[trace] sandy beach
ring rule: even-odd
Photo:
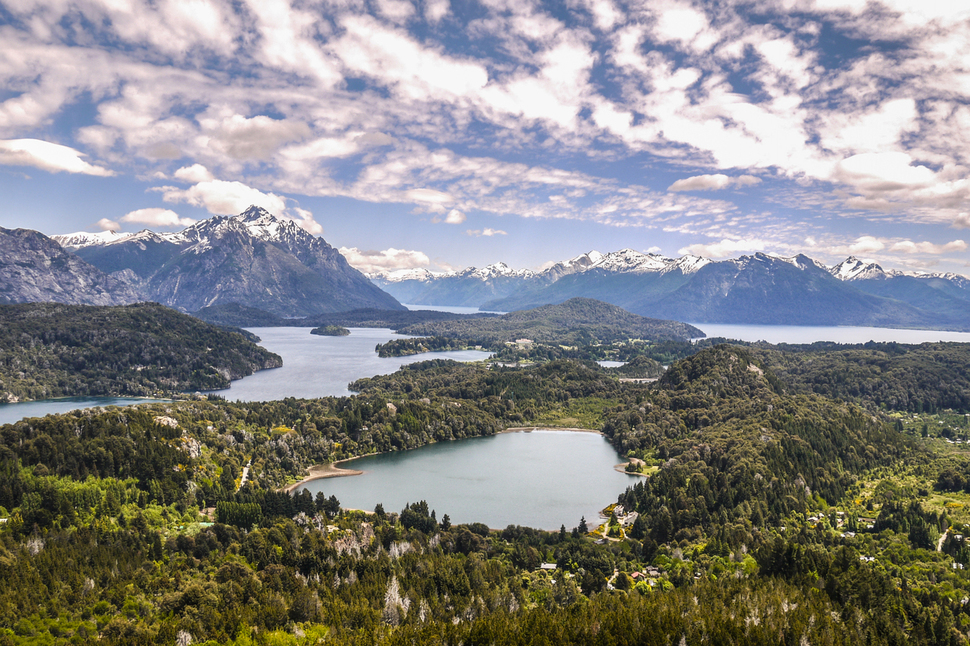
[[[283,491],[290,493],[299,487],[309,482],[320,479],[361,475],[365,472],[358,470],[341,468],[339,465],[346,461],[336,463],[330,463],[309,467],[307,470],[308,475],[302,480],[283,488]]]

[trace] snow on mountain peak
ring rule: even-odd
[[[669,266],[672,261],[655,254],[644,254],[628,248],[622,250],[605,254],[593,264],[593,267],[610,271],[626,273],[641,273],[661,271]]]
[[[52,236],[52,239],[65,248],[75,249],[92,246],[102,246],[128,238],[133,234],[114,232],[116,231],[105,231],[97,233],[79,232]]]
[[[678,268],[684,274],[691,274],[695,273],[705,266],[714,262],[710,259],[692,255],[685,255],[669,265],[669,269]]]
[[[503,262],[498,262],[482,268],[468,268],[462,273],[469,277],[473,277],[482,280],[487,280],[500,277],[506,277],[529,278],[536,274],[532,271],[527,269],[521,270],[517,270],[513,269]]]
[[[860,280],[876,278],[883,278],[888,275],[878,264],[872,263],[866,263],[853,256],[849,257],[829,270],[831,274],[840,280],[845,281]]]

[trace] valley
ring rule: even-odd
[[[631,342],[630,338],[598,340],[596,345],[563,348],[554,342],[533,342],[515,368],[434,359],[352,382],[353,396],[232,403],[215,397],[33,418],[0,427],[1,577],[13,583],[0,592],[0,620],[9,637],[43,643],[97,637],[108,644],[174,640],[181,634],[222,643],[397,643],[414,640],[459,643],[489,633],[491,643],[532,643],[539,627],[562,643],[590,643],[592,620],[609,636],[634,635],[646,643],[721,634],[751,643],[775,643],[779,631],[823,643],[836,633],[853,642],[959,640],[968,617],[959,601],[970,589],[961,537],[970,533],[966,416],[966,344],[724,345],[722,340]],[[560,531],[531,530],[525,523],[489,528],[467,512],[441,505],[432,494],[363,512],[347,510],[332,480],[316,480],[314,493],[279,494],[314,465],[370,455],[411,457],[431,446],[458,448],[467,438],[493,438],[509,427],[577,427],[599,431],[619,457],[635,462],[646,476],[625,476],[604,465],[602,473],[631,479],[614,500],[601,500],[607,515],[563,519]],[[605,353],[648,372],[668,363],[655,382],[622,381],[622,368],[603,368],[588,360]],[[315,342],[346,343],[355,337],[311,337],[306,328],[283,328]],[[696,596],[698,609],[687,618],[677,609]],[[74,563],[67,579],[55,564]]]

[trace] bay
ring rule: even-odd
[[[970,333],[949,331],[845,326],[789,326],[730,324],[690,323],[700,329],[709,337],[720,337],[750,342],[765,341],[771,343],[808,344],[820,341],[854,344],[866,343],[870,341],[883,342],[896,342],[904,344],[917,344],[927,342],[970,342]]]
[[[137,398],[111,397],[70,397],[8,404],[0,404],[0,425],[12,423],[28,417],[42,417],[48,414],[59,414],[82,409],[107,406],[124,406],[143,403],[158,403],[167,402],[172,400]]]
[[[576,527],[583,516],[591,528],[599,524],[599,512],[640,477],[615,471],[614,466],[623,461],[606,439],[597,433],[550,430],[502,433],[494,436],[437,443],[408,451],[372,455],[342,463],[342,467],[364,471],[363,475],[313,480],[300,486],[315,495],[336,496],[344,508],[373,510],[379,502],[387,512],[400,512],[408,503],[426,500],[439,521],[447,513],[453,523],[482,522],[496,530],[512,524],[551,530]]]
[[[233,401],[259,401],[280,400],[288,397],[307,398],[350,395],[348,384],[357,379],[392,373],[403,365],[431,359],[449,359],[466,362],[488,359],[490,353],[472,350],[428,353],[403,357],[380,358],[374,347],[391,339],[410,338],[385,328],[350,328],[350,336],[322,336],[310,334],[311,328],[278,327],[246,328],[261,338],[259,345],[280,355],[283,360],[283,367],[258,372],[232,383],[230,388],[212,392]]]

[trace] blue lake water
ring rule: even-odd
[[[48,414],[59,414],[75,410],[103,406],[122,406],[140,403],[164,402],[169,400],[111,397],[70,397],[48,400],[44,400],[11,404],[0,404],[0,424],[6,424],[15,422],[26,417],[41,417]]]
[[[623,461],[605,438],[595,433],[538,430],[529,432],[502,433],[495,436],[437,443],[409,451],[368,456],[345,463],[343,467],[364,471],[363,475],[313,480],[304,485],[315,497],[317,492],[336,496],[344,508],[371,510],[380,502],[387,512],[400,512],[407,503],[426,500],[440,521],[446,512],[453,523],[482,522],[495,530],[514,524],[557,531],[562,524],[568,529],[578,526],[581,517],[585,517],[591,527],[598,525],[598,513],[628,487],[636,483],[638,477],[616,471],[613,467]]]
[[[280,400],[287,397],[306,398],[349,395],[348,383],[361,378],[393,373],[403,365],[430,359],[452,359],[458,361],[475,361],[487,359],[491,353],[479,351],[458,351],[429,353],[404,357],[379,358],[374,347],[391,339],[408,338],[384,328],[351,328],[349,337],[310,335],[311,328],[268,328],[246,328],[261,338],[260,346],[280,355],[284,359],[282,368],[260,371],[248,377],[232,382],[230,388],[213,392],[229,400],[248,401]]]
[[[422,310],[438,311],[459,314],[476,314],[481,313],[504,314],[508,312],[481,310],[477,307],[465,306],[424,305],[401,303],[411,311]]]
[[[953,342],[970,342],[970,333],[933,330],[920,330],[868,327],[781,326],[763,325],[690,323],[700,329],[709,337],[722,337],[750,342],[765,341],[773,343],[807,344],[819,341],[825,341],[841,343],[894,342],[909,344],[944,341]]]

